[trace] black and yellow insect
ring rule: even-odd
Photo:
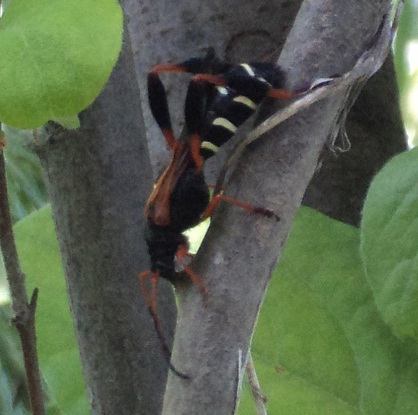
[[[145,236],[149,252],[151,265],[150,269],[140,274],[141,285],[156,326],[159,336],[163,338],[156,315],[156,286],[159,276],[171,281],[175,279],[175,258],[182,264],[185,271],[194,282],[200,286],[203,296],[207,294],[206,285],[187,263],[184,259],[188,254],[188,240],[182,233],[211,215],[220,201],[224,200],[242,207],[252,213],[259,213],[269,217],[276,217],[273,212],[232,199],[222,194],[217,194],[210,198],[208,188],[203,173],[204,161],[214,155],[221,146],[234,135],[237,129],[254,113],[265,98],[288,99],[296,95],[280,88],[283,84],[283,73],[277,65],[265,62],[245,63],[234,65],[219,61],[211,49],[204,58],[193,58],[179,64],[158,65],[152,69],[148,76],[148,94],[151,111],[165,138],[173,154],[168,166],[158,180],[145,208],[145,215],[148,221]],[[174,137],[165,88],[159,77],[160,72],[182,72],[194,74],[189,84],[185,102],[185,128],[179,140]],[[145,280],[151,276],[151,294],[147,289]],[[169,365],[179,376],[184,376]],[[164,346],[167,354],[169,349]]]

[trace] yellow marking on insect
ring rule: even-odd
[[[250,75],[252,77],[256,76],[255,75],[254,71],[253,70],[249,64],[243,63],[239,65],[249,74],[247,75]]]
[[[220,118],[216,118],[213,122],[213,125],[222,127],[233,133],[235,133],[237,129],[237,128],[235,125],[225,118],[219,117]]]
[[[272,86],[271,83],[264,78],[260,76],[258,78],[257,76],[257,80],[261,82],[266,84],[271,87]]]
[[[204,149],[211,151],[214,153],[217,153],[219,151],[219,147],[212,143],[208,141],[203,141],[201,144],[201,148]]]
[[[228,93],[228,92],[227,88],[226,88],[222,86],[217,86],[216,88],[218,92],[222,95],[227,95]]]
[[[252,100],[245,96],[241,95],[234,98],[233,99],[234,102],[240,103],[244,105],[253,110],[254,110],[258,107],[257,106]]]

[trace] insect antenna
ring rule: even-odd
[[[149,312],[153,320],[155,329],[161,345],[170,370],[176,375],[182,379],[189,380],[190,376],[179,371],[175,367],[171,362],[171,352],[161,328],[160,321],[157,315],[149,305],[148,307]]]
[[[151,279],[151,294],[146,286],[145,281],[148,276],[153,272],[150,271],[144,271],[139,276],[141,287],[147,306],[149,312],[152,318],[157,336],[161,345],[166,360],[168,364],[169,368],[174,374],[183,379],[188,380],[190,379],[190,376],[179,371],[175,367],[171,362],[171,351],[169,347],[166,339],[164,335],[161,327],[161,323],[157,313],[156,285],[157,281],[159,277],[159,273],[153,273]]]

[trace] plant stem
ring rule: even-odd
[[[35,319],[35,314],[38,290],[34,290],[30,303],[27,302],[27,294],[24,275],[21,271],[14,237],[8,199],[3,146],[0,146],[0,244],[3,257],[12,300],[12,307],[14,314],[13,323],[18,330],[21,341],[28,384],[29,394],[33,415],[45,415],[45,407],[42,392],[41,378],[36,350]]]
[[[259,415],[267,415],[266,405],[267,399],[264,393],[262,392],[253,361],[251,354],[250,354],[247,362],[246,371],[248,378],[250,390],[252,394],[257,413]]]

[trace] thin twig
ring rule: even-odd
[[[267,410],[265,405],[267,401],[267,397],[265,395],[262,391],[256,372],[255,368],[251,354],[250,354],[247,361],[246,370],[247,375],[249,383],[249,387],[253,397],[257,413],[257,415],[267,415]]]
[[[23,316],[18,315],[14,317],[13,322],[17,329],[21,340],[26,374],[27,378],[30,401],[33,415],[45,415],[45,407],[42,390],[41,378],[38,359],[37,356],[35,326],[35,316],[38,294],[38,289],[34,289],[30,302],[27,306],[27,313]]]
[[[35,315],[38,291],[36,289],[33,293],[30,303],[27,302],[27,293],[25,285],[25,278],[20,267],[13,231],[10,211],[7,190],[4,155],[2,146],[0,146],[0,244],[3,257],[12,300],[12,307],[14,314],[13,322],[19,333],[21,341],[28,384],[29,394],[33,415],[45,415],[45,408],[42,391],[41,378],[36,350],[35,319]],[[0,136],[1,143],[3,141]]]

